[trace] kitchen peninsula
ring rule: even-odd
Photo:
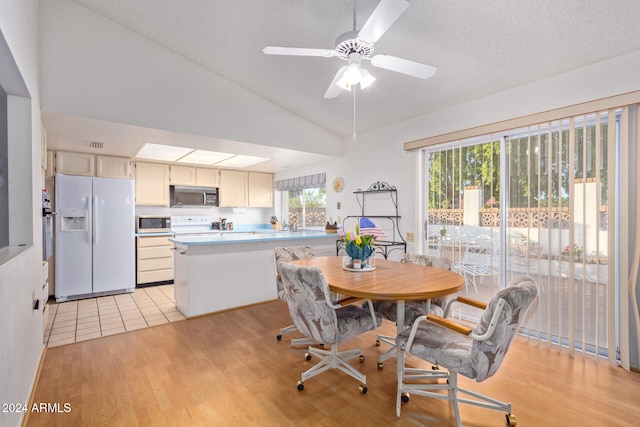
[[[336,235],[318,230],[278,231],[267,229],[260,229],[255,231],[200,235],[196,236],[177,236],[169,239],[174,245],[175,254],[174,261],[175,278],[174,283],[176,306],[186,317],[191,317],[275,299],[277,295],[275,276],[274,251],[275,247],[305,245],[312,246],[318,255],[334,255]]]

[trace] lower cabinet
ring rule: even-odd
[[[169,241],[169,236],[142,236],[137,238],[137,285],[142,285],[157,282],[172,281],[174,278],[174,258],[173,243]]]

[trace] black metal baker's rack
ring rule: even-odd
[[[407,244],[400,231],[399,226],[399,221],[401,217],[398,214],[397,188],[385,182],[378,181],[370,185],[368,189],[364,190],[359,189],[354,192],[362,213],[359,215],[346,216],[342,222],[343,230],[353,222],[358,223],[362,217],[370,218],[376,222],[375,219],[381,219],[392,223],[390,238],[385,240],[377,239],[373,242],[376,252],[382,255],[386,260],[391,252],[395,250],[402,250],[405,254]],[[366,199],[368,195],[379,194],[384,194],[388,194],[395,210],[395,214],[387,215],[376,214],[372,215],[367,214],[366,207]],[[336,241],[336,254],[339,255],[340,250],[344,249],[345,243],[341,238]]]

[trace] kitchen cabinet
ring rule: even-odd
[[[135,187],[136,205],[157,206],[169,206],[169,176],[170,172],[169,165],[157,163],[135,162]]]
[[[211,187],[220,187],[220,169],[200,168],[196,168],[196,185],[200,186]]]
[[[56,151],[56,162],[55,173],[71,175],[90,176],[94,176],[95,166],[95,155],[88,153],[72,152]]]
[[[246,171],[226,170],[221,170],[220,174],[219,207],[248,207],[248,174]]]
[[[196,170],[194,167],[188,166],[171,165],[170,172],[170,185],[179,185],[196,186]]]
[[[131,160],[125,157],[121,157],[97,155],[96,158],[96,177],[119,178],[131,178]]]
[[[136,261],[137,279],[136,281],[137,285],[159,282],[170,281],[174,280],[174,274],[173,243],[169,241],[170,236],[139,236],[137,239],[137,257]]]
[[[273,198],[274,194],[273,181],[273,175],[270,173],[248,172],[248,207],[273,207]]]

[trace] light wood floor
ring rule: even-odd
[[[295,389],[300,373],[316,362],[303,360],[304,349],[291,349],[288,335],[279,342],[274,338],[278,329],[290,323],[286,305],[278,300],[260,305],[48,349],[34,396],[34,403],[69,403],[71,411],[67,413],[31,412],[25,421],[27,426],[195,426],[372,426],[385,425],[408,426],[454,426],[452,412],[447,402],[415,396],[403,408],[401,419],[395,418],[395,359],[389,360],[381,371],[376,368],[377,356],[384,348],[374,346],[375,332],[370,332],[345,344],[342,349],[363,347],[367,358],[361,367],[367,375],[368,394],[360,395],[356,381],[340,372],[330,371],[307,381],[302,392]],[[640,414],[640,375],[609,366],[605,361],[572,357],[566,352],[517,337],[499,373],[482,383],[475,383],[460,376],[462,386],[511,402],[520,426],[622,426],[637,425]],[[504,413],[461,405],[462,423],[466,426],[505,426]],[[428,366],[417,359],[409,358],[409,365]],[[391,333],[394,329],[393,324],[386,324],[380,329]]]

